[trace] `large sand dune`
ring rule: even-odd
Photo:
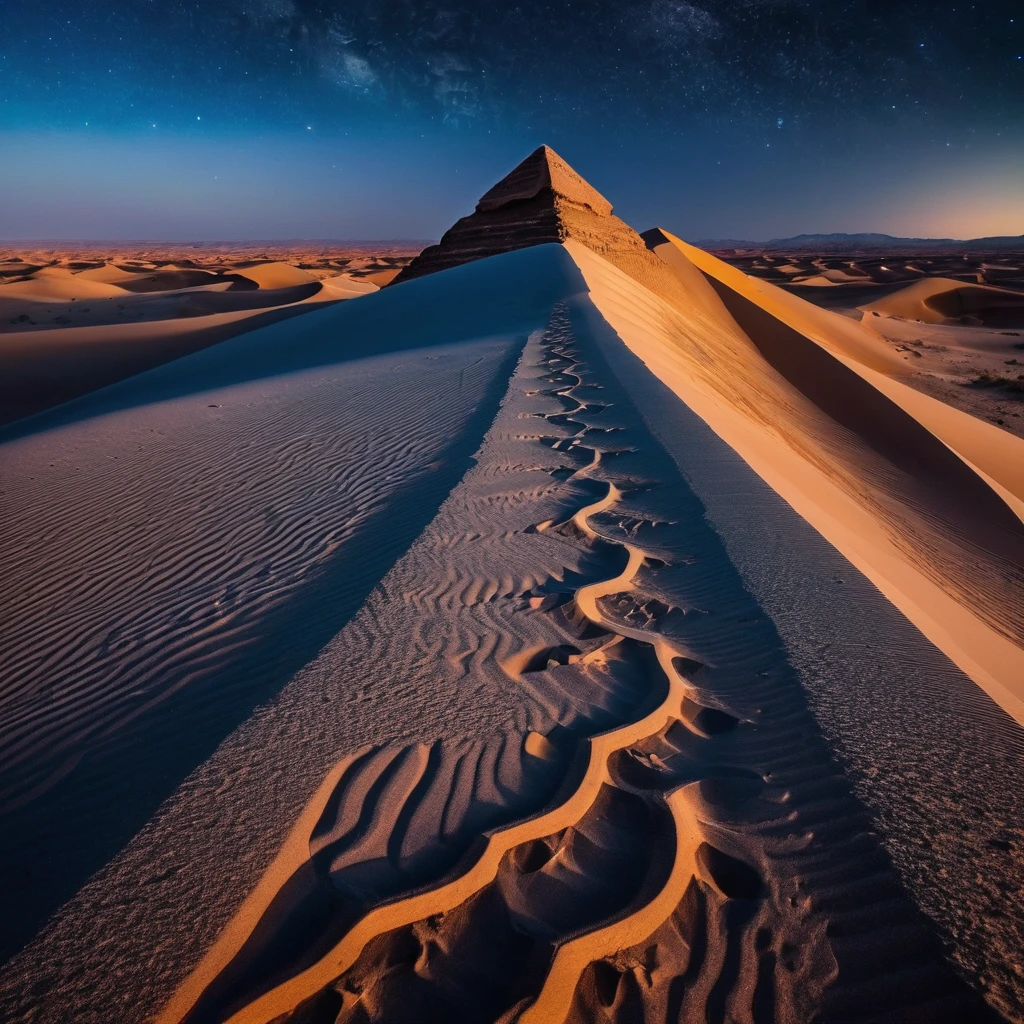
[[[1024,442],[920,394],[898,381],[905,368],[865,326],[818,309],[663,233],[673,259],[686,257],[706,273],[732,316],[701,332],[700,344],[722,339],[699,365],[691,355],[695,325],[690,317],[651,311],[652,300],[632,302],[612,276],[590,260],[595,275],[602,274],[606,307],[595,284],[597,303],[636,352],[661,368],[659,376],[702,403],[698,411],[789,501],[879,585],[915,623],[1020,721],[1024,721],[1023,605],[1016,598],[1024,584]],[[757,352],[737,348],[737,328]]]
[[[435,580],[433,531],[468,506],[477,513],[480,552],[470,556],[487,579],[538,558],[537,536],[588,558],[539,586],[512,574],[492,596],[458,584],[463,556],[454,553],[448,575],[457,616],[509,616],[498,636],[556,627],[540,649],[523,635],[520,657],[494,656],[540,706],[522,724],[526,750],[546,765],[575,752],[572,770],[552,809],[510,827],[490,827],[483,848],[469,851],[448,882],[417,893],[423,878],[400,870],[436,826],[433,816],[411,817],[401,841],[337,828],[338,813],[369,786],[348,764],[306,812],[321,818],[283,850],[271,873],[281,883],[312,858],[345,895],[343,906],[373,906],[328,953],[294,951],[305,970],[251,1002],[269,983],[250,968],[289,923],[284,887],[259,893],[233,922],[208,963],[219,970],[214,981],[202,966],[164,1016],[171,1021],[202,991],[187,1020],[221,1020],[235,1006],[237,1020],[274,1020],[312,999],[342,1020],[455,1019],[587,1020],[597,1013],[626,1020],[644,1013],[715,1017],[719,999],[757,1005],[767,966],[754,938],[794,950],[789,968],[772,974],[773,1003],[780,1015],[806,1019],[827,988],[833,1014],[854,1002],[862,1020],[883,1006],[851,973],[862,944],[888,945],[887,998],[913,999],[907,975],[930,976],[928,1003],[944,1002],[943,1013],[970,1012],[971,998],[943,973],[922,935],[899,956],[882,917],[845,952],[824,939],[829,914],[787,915],[792,857],[817,861],[826,851],[765,839],[770,822],[823,800],[834,825],[862,813],[835,775],[769,628],[730,629],[749,600],[717,550],[674,471],[645,435],[638,416],[590,347],[584,364],[566,311],[556,310],[548,330],[531,344],[473,471],[398,572]],[[492,494],[546,447],[571,474],[536,494],[516,488],[510,509],[494,508]],[[759,901],[755,919],[735,933],[734,966],[695,961],[683,950],[714,947],[713,935],[726,926],[729,900]],[[816,880],[832,908],[844,904],[876,853],[860,849],[838,870]],[[578,717],[580,705],[619,716],[623,723],[579,744],[602,721]],[[895,878],[884,879],[872,868],[878,902],[904,899]],[[672,986],[680,968],[704,977],[680,1002]],[[675,962],[647,962],[645,947],[656,933],[659,948],[678,950]],[[907,908],[892,911],[903,940],[914,914]],[[637,675],[652,687],[645,702],[630,699]],[[445,773],[444,758],[431,762],[423,752],[420,773]],[[405,611],[419,621],[437,614],[433,603]],[[425,800],[428,791],[412,775],[404,789]],[[547,424],[539,436],[523,432],[531,418]],[[553,520],[545,518],[553,500],[565,504]],[[570,496],[583,484],[593,484],[593,495]],[[790,745],[799,733],[806,735],[799,756]],[[541,730],[556,740],[530,744]],[[751,688],[750,676],[774,679]],[[357,820],[358,804],[343,820]]]
[[[515,316],[492,321],[480,310],[446,326],[437,314],[417,328],[408,313],[429,311],[414,296],[379,309],[348,304],[309,314],[310,327],[296,336],[292,320],[244,335],[9,427],[4,452],[5,521],[19,545],[5,545],[4,799],[12,828],[2,858],[19,883],[5,923],[9,944],[60,891],[65,895],[136,829],[164,795],[257,701],[270,694],[333,634],[387,565],[411,539],[429,509],[399,497],[456,473],[465,454],[458,424],[468,421],[520,320],[543,317],[551,285],[508,290],[494,280],[481,297]],[[47,825],[58,813],[89,827],[90,843],[70,848]],[[489,339],[463,356],[438,345]],[[376,552],[347,569],[351,546]],[[158,711],[160,701],[185,702],[180,712]],[[452,297],[444,289],[434,297],[440,314]],[[425,385],[434,397],[419,403],[410,396]],[[161,721],[184,714],[168,737]],[[27,882],[32,862],[52,864]],[[166,773],[152,769],[163,758],[175,766]],[[129,770],[139,760],[150,766],[145,772]]]
[[[730,265],[760,281],[771,282],[790,295],[863,322],[887,343],[891,353],[906,365],[903,381],[918,391],[1024,438],[1024,383],[1020,321],[1024,275],[1022,254],[963,254],[937,248],[884,255],[852,249],[845,255],[820,256],[725,252],[721,255]],[[805,275],[814,269],[852,267],[869,278],[819,288]]]
[[[865,305],[863,309],[931,324],[965,322],[994,327],[1024,327],[1024,294],[1017,291],[978,284],[967,284],[962,281],[931,277],[913,283],[887,296]]]
[[[565,162],[543,148],[484,196],[475,212],[382,291],[253,330],[11,424],[0,434],[5,496],[4,590],[1,862],[8,893],[0,1016],[17,1021],[320,1022],[967,1021],[1024,1020],[1019,951],[1024,943],[1024,777],[1021,441],[907,387],[907,365],[870,326],[816,308],[662,232],[641,240]],[[264,263],[264,282],[295,288]]]

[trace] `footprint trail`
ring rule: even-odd
[[[312,802],[264,882],[159,1020],[331,1024],[378,1022],[735,1021],[882,1021],[987,1019],[978,998],[956,978],[871,832],[871,823],[818,732],[772,626],[743,587],[696,501],[601,361],[576,334],[571,306],[559,305],[544,333],[531,339],[476,466],[439,515],[445,529],[417,543],[446,553],[449,570],[396,595],[442,630],[441,612],[455,607],[469,624],[436,653],[493,685],[520,688],[522,719],[505,732],[360,751],[341,763]]]

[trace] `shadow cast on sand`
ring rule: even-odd
[[[343,363],[373,355],[424,348],[502,334],[523,334],[543,324],[553,303],[568,293],[586,290],[578,270],[561,245],[552,244],[502,255],[503,275],[498,276],[480,262],[457,267],[443,277],[411,282],[302,316],[299,320],[273,323],[75,399],[57,407],[17,421],[0,430],[0,443],[122,410],[312,368]]]
[[[141,713],[128,729],[120,729],[106,742],[85,750],[65,777],[39,796],[0,817],[0,874],[7,894],[0,934],[0,959],[6,960],[36,933],[46,919],[138,832],[163,802],[259,704],[272,699],[283,685],[345,625],[398,557],[406,550],[465,471],[480,439],[493,418],[519,351],[511,345],[462,431],[439,453],[431,472],[419,474],[394,493],[363,526],[358,564],[342,544],[319,573],[312,574],[282,605],[266,614],[252,639],[232,653],[228,665],[178,668],[189,676],[167,686],[170,695]]]

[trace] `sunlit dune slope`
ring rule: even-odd
[[[262,289],[275,289],[305,285],[315,282],[317,279],[305,271],[282,262],[277,261],[246,266],[235,267],[232,272],[255,283]]]
[[[820,308],[772,284],[744,274],[724,262],[662,230],[656,229],[665,242],[657,244],[655,251],[675,267],[684,262],[701,269],[739,319],[744,319],[740,299],[746,299],[801,336],[788,335],[785,341],[772,345],[771,339],[779,330],[754,330],[750,336],[769,361],[782,360],[784,374],[824,404],[835,399],[824,377],[815,384],[816,375],[837,372],[836,367],[820,359],[807,341],[830,354],[877,389],[998,486],[1001,496],[1020,514],[1024,500],[1024,442],[1005,431],[921,393],[899,381],[909,373],[907,367],[869,326]],[[797,365],[808,357],[816,360],[801,369]],[[876,404],[869,412],[884,411],[885,406]]]
[[[1024,581],[1024,442],[901,383],[909,370],[879,335],[863,323],[825,311],[764,281],[756,280],[661,230],[648,233],[646,242],[613,214],[611,204],[547,147],[540,147],[480,200],[474,213],[462,219],[404,270],[395,284],[506,249],[561,241],[583,269],[596,304],[625,342],[649,363],[671,352],[673,367],[654,370],[670,374],[673,386],[766,480],[862,569],[941,648],[1017,717],[1024,720],[1024,608],[1019,598]]]
[[[862,310],[933,324],[956,323],[978,323],[993,327],[1018,327],[1024,324],[1024,294],[1007,289],[977,284],[967,284],[961,281],[946,278],[932,277],[913,282],[903,289],[861,306]]]
[[[624,341],[734,448],[778,492],[872,579],[931,639],[1018,719],[1024,718],[1024,611],[1018,598],[1024,575],[1024,532],[1019,515],[1023,490],[1024,442],[901,385],[902,364],[862,325],[819,309],[764,282],[757,281],[664,232],[654,250],[692,279],[687,263],[703,272],[722,303],[718,313],[710,312],[705,295],[687,306],[637,289],[619,273],[572,240],[567,244],[583,270],[595,302]]]

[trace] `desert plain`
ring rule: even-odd
[[[1024,252],[753,250],[699,248],[656,226],[638,234],[583,177],[543,146],[496,184],[437,243],[41,244],[0,251],[0,586],[0,880],[0,1018],[11,1021],[310,1024],[457,1022],[1024,1022]]]

